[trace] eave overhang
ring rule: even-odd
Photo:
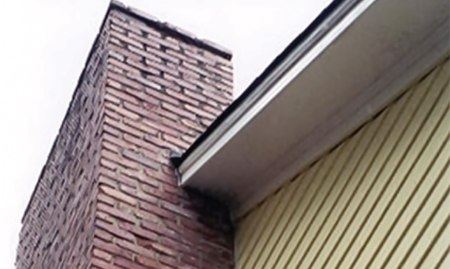
[[[448,56],[450,44],[448,1],[442,0],[429,1],[424,0],[365,0],[361,1],[334,1],[301,36],[301,40],[290,45],[286,51],[257,79],[237,102],[229,108],[181,158],[178,164],[181,185],[207,192],[228,204],[234,216],[240,216],[345,138],[385,107],[441,60]]]

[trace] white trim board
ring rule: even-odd
[[[450,37],[448,31],[449,15],[442,12],[442,6],[446,6],[446,0],[429,1],[423,0],[413,0],[409,3],[399,0],[367,0],[351,6],[344,6],[326,21],[303,43],[299,45],[283,63],[278,66],[268,78],[195,149],[180,166],[181,184],[207,192],[228,203],[235,218],[241,216],[272,192],[350,134],[396,98],[412,83],[427,72],[444,57],[448,56]],[[414,4],[421,5],[421,9],[414,8]]]
[[[294,78],[304,69],[327,47],[332,43],[334,39],[352,23],[374,0],[367,0],[362,2],[336,26],[332,28],[331,26],[336,19],[331,18],[321,27],[305,41],[303,45],[298,47],[287,60],[276,69],[269,78],[265,80],[243,104],[223,122],[220,128],[215,131],[179,167],[179,171],[182,175],[180,185],[184,186],[189,178],[210,158],[222,147],[244,126],[252,119],[278,95],[293,78]],[[347,7],[343,6],[337,13],[336,17],[340,17]]]

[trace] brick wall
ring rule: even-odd
[[[16,268],[87,268],[89,263],[92,243],[94,233],[95,199],[97,192],[95,185],[99,174],[100,144],[102,128],[101,120],[103,101],[107,53],[105,49],[107,44],[107,31],[102,31],[95,43],[72,100],[47,161],[41,173],[39,180],[24,216],[22,220],[23,226],[20,233],[20,240],[17,252]]]
[[[105,19],[100,36],[88,62],[88,67],[82,76],[72,103],[24,217],[17,262],[17,268],[233,268],[233,248],[232,229],[225,206],[198,193],[178,188],[175,171],[169,160],[172,153],[182,153],[206,128],[231,101],[232,85],[232,69],[228,52],[210,43],[202,41],[170,25],[158,21],[140,12],[128,9],[114,2]]]

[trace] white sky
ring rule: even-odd
[[[110,1],[104,0],[71,0],[19,0],[11,1],[1,0],[0,5],[0,143],[0,166],[2,180],[0,190],[0,269],[13,268],[20,227],[20,221],[63,118],[90,48],[95,38]],[[195,0],[122,0],[127,4],[145,11],[163,21],[167,21],[191,32],[202,38],[206,38],[232,50],[235,73],[235,96],[241,93],[262,71],[320,12],[332,0],[258,0],[223,0],[219,1]]]

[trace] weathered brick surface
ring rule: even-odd
[[[206,47],[202,47],[181,32],[175,32],[173,27],[140,17],[134,13],[124,12],[123,8],[112,8],[108,13],[101,34],[74,98],[24,218],[16,265],[20,268],[233,268],[233,244],[228,212],[224,206],[198,193],[184,190],[178,187],[175,171],[169,160],[170,154],[183,152],[231,101],[232,85],[232,68],[229,61]]]
[[[94,231],[95,211],[96,203],[95,199],[98,192],[95,186],[100,170],[100,157],[102,126],[102,108],[104,104],[104,87],[106,76],[106,62],[108,54],[106,50],[108,33],[104,29],[97,39],[88,62],[84,71],[69,108],[46,164],[43,169],[31,200],[22,221],[23,225],[21,232],[16,262],[17,268],[87,268],[90,261]]]

